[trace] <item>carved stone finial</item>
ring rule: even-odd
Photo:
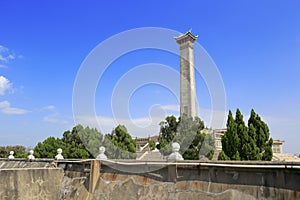
[[[101,146],[99,149],[99,155],[95,158],[98,160],[107,160],[107,156],[103,153],[105,153],[105,147]]]
[[[10,155],[7,157],[10,159],[14,159],[14,151],[10,151]]]
[[[62,155],[62,150],[63,149],[59,148],[57,150],[57,155],[55,157],[56,160],[64,159],[64,157]]]
[[[159,152],[158,148],[157,150],[157,144],[158,146],[159,142],[156,142],[155,145],[155,150],[154,148],[153,152]]]
[[[171,148],[172,146],[172,150],[173,154],[172,152],[168,157],[168,161],[184,160],[181,154],[179,153],[180,147],[179,143],[175,142],[173,144],[172,142]]]
[[[34,160],[35,158],[33,154],[35,153],[33,152],[35,151],[31,150],[29,152],[30,155],[28,155],[28,159],[30,160]]]

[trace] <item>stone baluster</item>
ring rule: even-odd
[[[8,159],[14,159],[14,151],[10,151],[10,156],[9,154]]]
[[[99,155],[95,158],[98,160],[107,160],[107,156],[103,153],[105,153],[105,147],[101,146],[99,149]]]
[[[59,148],[57,150],[57,155],[55,157],[56,160],[60,160],[65,158],[62,156],[62,150],[63,149]]]

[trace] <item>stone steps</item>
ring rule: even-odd
[[[221,151],[222,150],[216,150],[215,148],[214,154],[212,160],[214,161],[218,160],[218,156]]]
[[[143,156],[140,160],[143,161],[161,161],[166,160],[162,154],[158,151],[154,151],[156,150],[152,151],[148,151],[148,153]]]

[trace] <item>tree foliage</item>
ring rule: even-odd
[[[54,158],[57,153],[57,149],[60,148],[62,148],[64,145],[61,139],[53,137],[48,137],[47,139],[42,142],[40,142],[35,146],[34,151],[34,155],[38,158]],[[63,151],[63,156],[66,156],[66,152]]]
[[[62,138],[49,137],[42,142],[40,142],[35,146],[34,151],[34,155],[38,158],[54,158],[57,153],[58,147],[63,149],[62,155],[66,158],[70,158],[83,159],[92,158],[96,157],[99,153],[99,146],[106,146],[106,154],[110,159],[117,158],[130,158],[134,157],[127,152],[135,153],[135,143],[132,139],[125,126],[120,125],[113,130],[111,134],[106,134],[105,136],[98,131],[97,129],[93,128],[85,127],[85,128],[81,125],[77,125],[70,130],[64,131]]]
[[[35,146],[34,151],[34,155],[38,158],[54,158],[57,153],[57,148],[62,148],[63,150],[62,155],[66,158],[71,158],[82,159],[93,158],[92,154],[88,151],[83,142],[83,140],[81,140],[80,134],[84,134],[84,130],[88,130],[88,134],[90,131],[89,126],[85,129],[80,125],[76,125],[78,126],[73,127],[71,131],[69,130],[65,131],[62,138],[49,137],[42,142],[40,142]]]
[[[189,118],[185,115],[178,118],[178,120],[173,116],[167,116],[164,121],[160,122],[160,134],[158,138],[158,143],[157,147],[163,155],[169,155],[171,152],[171,142],[177,142],[181,145],[180,152],[186,160],[195,160],[199,159],[199,155],[207,157],[211,159],[213,155],[214,147],[214,141],[212,135],[207,135],[201,131],[204,129],[204,123],[201,119],[197,117],[193,118]]]
[[[82,125],[78,125],[74,127],[73,127],[71,131],[65,131],[63,134],[62,141],[64,145],[65,149],[63,149],[63,155],[66,155],[66,158],[78,158],[82,159],[93,158],[93,155],[88,151],[89,147],[88,147],[84,137],[83,136],[90,133],[90,128],[88,127],[85,129],[84,129]],[[84,131],[87,130],[88,130],[88,132]]]
[[[17,146],[0,146],[0,157],[2,158],[6,158],[10,155],[10,151],[14,151],[14,157],[17,158],[27,158],[28,154],[26,150],[26,147],[19,145],[15,145]]]
[[[151,151],[154,150],[155,150],[156,146],[155,142],[152,140],[149,141],[149,146]]]
[[[242,113],[237,108],[235,119],[234,119],[231,111],[229,111],[227,122],[227,131],[223,136],[221,140],[222,144],[222,150],[218,158],[220,160],[228,160],[226,159],[235,160],[272,160],[272,147],[273,139],[268,137],[270,136],[269,129],[266,123],[262,121],[258,114],[256,114],[252,108],[251,113],[248,123],[248,128],[245,124]]]
[[[107,134],[105,138],[105,143],[107,151],[107,156],[111,158],[118,159],[132,159],[136,158],[136,145],[135,141],[134,141],[124,125],[118,125],[112,132],[111,134]]]

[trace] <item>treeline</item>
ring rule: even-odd
[[[172,152],[171,145],[172,142],[177,142],[181,145],[179,153],[180,152],[184,159],[189,160],[197,160],[205,157],[209,159],[212,159],[214,153],[215,145],[214,147],[215,142],[213,137],[211,134],[207,134],[203,133],[204,123],[199,117],[190,118],[184,115],[177,119],[175,116],[169,116],[165,118],[165,120],[160,123],[160,133],[158,139],[159,144],[157,146],[161,153],[166,156]]]
[[[104,135],[94,128],[86,127],[85,128],[81,125],[77,125],[71,129],[64,132],[61,138],[49,137],[42,142],[39,142],[34,148],[34,156],[37,158],[54,158],[59,147],[63,150],[62,154],[64,158],[85,159],[92,158],[96,158],[99,153],[99,147],[104,146],[106,149],[105,154],[110,159],[136,159],[136,144],[124,125],[119,125],[113,129],[111,133]],[[222,150],[217,158],[220,160],[272,160],[273,153],[272,148],[273,141],[270,137],[269,129],[266,123],[262,121],[259,115],[252,110],[247,125],[244,121],[242,113],[237,108],[235,118],[230,110],[229,112],[226,126],[227,130],[221,139],[222,145]],[[167,116],[160,124],[160,131],[157,146],[154,141],[150,141],[150,146],[152,150],[156,148],[165,156],[172,153],[171,146],[172,142],[177,142],[181,145],[180,152],[184,159],[189,160],[197,160],[204,157],[211,159],[213,156],[215,148],[215,141],[212,134],[204,134],[204,123],[199,117],[191,118],[184,116],[177,118],[173,116]],[[10,151],[14,151],[15,158],[26,158],[28,155],[28,150],[23,146],[7,146],[5,147],[0,147],[0,157],[7,158]]]
[[[10,152],[10,151],[14,151],[14,157],[17,158],[27,158],[28,154],[28,149],[26,149],[26,147],[19,145],[15,145],[17,146],[0,146],[0,158],[7,158],[9,156]]]
[[[243,119],[243,115],[238,108],[236,111],[235,119],[230,110],[227,121],[227,130],[221,140],[222,144],[222,150],[217,158],[220,160],[264,160],[268,161],[272,160],[273,153],[272,148],[273,141],[270,137],[269,129],[266,123],[262,121],[259,115],[252,109],[248,122],[247,127]]]
[[[136,145],[130,134],[128,132],[125,126],[119,125],[109,134],[104,135],[100,133],[97,129],[87,127],[85,128],[81,125],[76,125],[71,131],[69,130],[64,132],[62,138],[58,138],[50,137],[43,141],[38,143],[34,148],[34,155],[38,158],[54,158],[57,153],[57,148],[62,148],[63,151],[62,154],[64,158],[75,158],[80,159],[95,158],[99,153],[99,146],[105,146],[106,150],[105,154],[111,159],[136,159]]]
[[[98,130],[94,128],[86,127],[85,128],[81,125],[77,125],[71,129],[64,132],[61,138],[49,137],[42,142],[39,142],[33,149],[35,158],[55,158],[55,155],[57,155],[57,149],[60,148],[63,150],[62,154],[64,158],[75,159],[82,159],[95,158],[99,153],[99,147],[103,146],[107,149],[105,153],[109,159],[136,159],[136,145],[134,141],[124,125],[119,125],[110,132],[112,133],[103,135]],[[27,158],[29,150],[33,148],[31,148],[27,148],[18,144],[17,146],[0,146],[0,158],[8,158],[10,151],[14,151],[14,158]]]

